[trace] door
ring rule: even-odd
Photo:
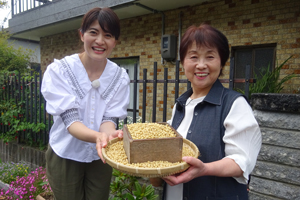
[[[130,116],[132,120],[133,114],[134,96],[134,87],[133,83],[134,77],[134,65],[137,64],[137,79],[139,79],[139,58],[137,57],[132,57],[128,58],[117,58],[109,59],[119,65],[121,67],[125,69],[126,69],[127,72],[131,81],[130,86],[130,100],[128,108],[128,116]],[[137,84],[137,88],[136,107],[136,115],[138,118],[139,111],[138,113],[139,103],[139,84]]]

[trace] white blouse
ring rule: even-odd
[[[59,60],[55,59],[53,63],[48,66],[43,77],[41,91],[44,97],[47,102],[46,109],[49,114],[53,115],[54,123],[50,131],[49,139],[49,143],[55,153],[60,157],[81,162],[91,162],[100,159],[96,150],[95,143],[91,143],[79,140],[71,135],[67,129],[73,122],[80,121],[92,130],[99,131],[100,125],[106,121],[117,122],[117,118],[124,119],[127,115],[127,109],[129,102],[130,87],[129,86],[130,80],[125,70],[114,63],[108,60],[104,70],[99,79],[100,84],[92,84],[78,54],[74,54]]]
[[[256,120],[254,116],[251,108],[247,102],[244,97],[238,97],[234,102],[232,106],[230,111],[225,119],[223,124],[226,128],[223,140],[225,144],[225,157],[233,159],[240,167],[243,172],[243,177],[233,177],[236,181],[242,184],[247,184],[249,178],[249,174],[251,173],[255,166],[257,157],[260,150],[262,141],[260,129]],[[185,139],[187,134],[188,129],[192,121],[192,114],[187,113],[193,113],[195,106],[199,103],[203,101],[204,97],[200,97],[191,101],[190,97],[186,102],[186,106],[185,117],[177,130]],[[173,186],[167,185],[167,189],[166,194],[167,200],[181,200],[183,197],[183,184]],[[167,123],[172,124],[173,117],[175,112],[176,104],[173,109],[172,118]]]

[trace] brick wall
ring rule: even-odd
[[[279,63],[281,63],[291,55],[295,56],[285,64],[281,72],[281,77],[293,73],[300,74],[300,0],[221,0],[223,1],[213,0],[206,3],[190,7],[186,7],[165,12],[165,34],[174,34],[178,36],[180,14],[181,12],[182,35],[189,25],[198,25],[204,22],[208,23],[215,27],[224,33],[228,38],[230,46],[237,46],[276,43],[276,55]],[[138,56],[140,59],[140,73],[145,67],[148,71],[147,77],[151,79],[153,75],[153,62],[158,62],[158,70],[157,79],[163,79],[164,67],[168,67],[168,76],[173,79],[175,75],[175,64],[170,62],[161,63],[160,41],[162,30],[162,13],[157,13],[148,15],[127,19],[121,21],[121,36],[118,44],[112,53],[111,57],[126,58],[124,57]],[[66,55],[82,51],[81,43],[76,30],[64,33],[41,38],[41,65],[43,69],[54,60],[52,58],[61,58]],[[294,78],[285,85],[283,92],[288,93],[299,93],[300,85],[300,78]],[[171,117],[171,109],[174,103],[174,97],[175,89],[174,84],[168,84],[169,90],[167,106],[170,111],[167,118]],[[157,93],[157,121],[161,121],[163,104],[163,96],[161,92]],[[151,106],[147,110],[146,118],[148,119],[151,113],[152,103],[152,85],[149,84],[147,88],[147,106]],[[224,76],[220,78],[229,78],[229,61],[223,70]],[[180,78],[184,79],[185,77],[181,67],[180,72]],[[180,93],[186,90],[185,85],[180,87]],[[144,89],[140,85],[140,92]],[[157,89],[162,90],[159,84]]]

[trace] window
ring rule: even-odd
[[[139,58],[137,57],[133,57],[129,58],[115,58],[109,59],[119,65],[121,67],[122,67],[127,70],[130,80],[134,80],[134,66],[137,62],[137,77],[139,80]],[[134,117],[133,116],[133,109],[134,91],[134,85],[132,84],[130,84],[130,100],[129,105],[127,110],[128,112],[128,116]],[[136,116],[138,116],[139,100],[139,94],[137,94],[137,98],[136,101],[137,101],[136,105],[136,109],[137,111]],[[137,91],[139,91],[139,84],[137,84]]]
[[[250,73],[250,78],[254,78],[256,76],[255,75],[259,78],[269,70],[269,71],[274,69],[275,63],[275,54],[276,44],[269,44],[265,45],[254,45],[250,46],[232,47],[232,55],[234,58],[234,78],[245,78],[246,70],[246,65],[250,65],[251,70]],[[237,89],[237,88],[243,90],[245,89],[245,84],[243,83],[234,83],[234,88]]]

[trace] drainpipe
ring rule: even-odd
[[[11,0],[11,5],[12,17],[14,16],[14,0]]]
[[[181,40],[181,36],[182,24],[182,11],[180,11],[179,16],[179,20],[178,35],[178,42],[177,46],[178,52],[178,60],[180,60],[180,55],[179,48]]]
[[[165,33],[165,16],[163,12],[161,12],[162,18],[162,37]],[[164,64],[164,60],[161,56],[161,64]]]

